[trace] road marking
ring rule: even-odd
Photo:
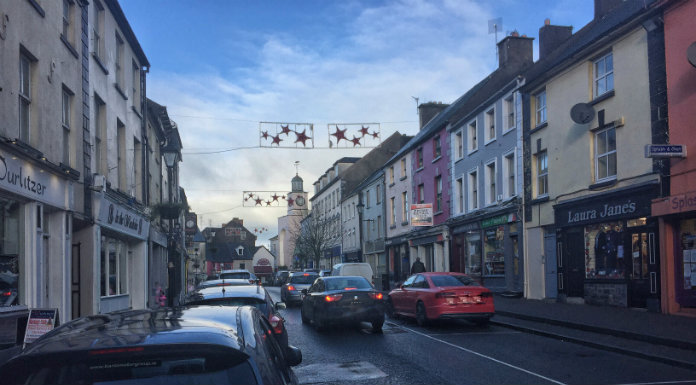
[[[567,385],[562,382],[549,378],[537,373],[532,372],[523,368],[516,366],[494,358],[471,350],[465,348],[437,338],[431,336],[403,326],[401,327],[411,332],[439,342],[454,348],[461,350],[498,363],[523,372],[545,380],[559,385]]]
[[[680,384],[689,383],[693,384],[696,380],[681,380],[679,381],[673,381],[653,382],[634,383],[624,384],[616,384],[619,385],[651,385],[672,384]]]
[[[326,363],[312,364],[294,368],[293,370],[300,384],[326,383],[335,382],[343,383],[349,381],[356,381],[374,379],[387,377],[387,374],[368,362],[360,361],[355,362],[335,363]]]

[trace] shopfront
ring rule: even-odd
[[[385,246],[387,250],[389,282],[391,288],[395,287],[396,283],[402,282],[410,275],[409,254],[409,250],[408,243],[405,236],[401,236],[385,240]]]
[[[627,307],[647,308],[655,311],[659,310],[660,281],[659,243],[657,221],[651,217],[651,199],[657,196],[657,184],[648,184],[642,186],[568,201],[554,206],[558,241],[560,253],[557,257],[559,276],[559,293],[568,297],[582,297],[586,303]]]

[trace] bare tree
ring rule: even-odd
[[[317,217],[312,214],[310,214],[301,221],[297,234],[294,234],[295,254],[298,258],[301,266],[305,266],[308,261],[313,261],[315,266],[319,266],[320,260],[323,254],[334,242],[335,237],[332,230],[332,221]]]

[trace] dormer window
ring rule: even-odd
[[[244,248],[243,246],[239,246],[236,250],[236,251],[239,257],[240,256],[244,256]]]

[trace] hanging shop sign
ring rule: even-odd
[[[63,179],[52,173],[46,172],[41,168],[29,162],[20,159],[6,152],[0,151],[0,188],[25,197],[60,208],[72,208],[72,202],[67,199],[70,183],[65,179]]]
[[[686,145],[674,144],[650,144],[645,146],[645,158],[666,157],[686,157],[687,153]]]
[[[433,226],[433,205],[430,203],[426,204],[412,204],[410,208],[411,215],[410,216],[411,222],[411,226]]]
[[[100,225],[142,240],[148,239],[149,231],[149,222],[145,217],[134,210],[111,199],[106,195],[100,199],[100,209],[97,221]]]

